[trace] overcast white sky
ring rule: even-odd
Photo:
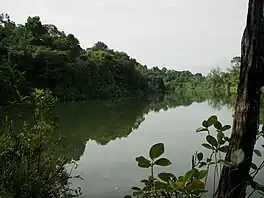
[[[111,48],[126,52],[140,62],[150,67],[155,66],[171,68],[178,70],[184,70],[188,69],[194,72],[207,72],[213,67],[219,66],[223,68],[229,66],[230,59],[234,56],[240,54],[240,42],[245,23],[247,7],[247,0],[22,0],[3,0],[1,3],[1,12],[8,13],[16,23],[24,23],[28,16],[40,16],[43,23],[51,23],[67,33],[72,33],[77,37],[84,48],[90,47],[99,40],[104,42]]]

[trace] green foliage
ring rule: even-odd
[[[140,71],[144,74],[148,76],[152,81],[158,81],[160,82],[154,83],[161,88],[154,88],[157,89],[161,89],[164,87],[166,91],[175,91],[180,92],[186,90],[188,91],[195,90],[202,81],[203,81],[204,77],[201,73],[193,74],[189,71],[181,71],[169,70],[165,68],[160,69],[157,67],[153,67],[152,69],[148,69],[145,67],[140,67]],[[161,79],[163,79],[163,83]]]
[[[223,166],[233,167],[237,168],[241,164],[246,161],[244,152],[240,149],[232,150],[229,146],[229,138],[223,133],[232,127],[229,125],[224,125],[218,120],[217,116],[213,115],[202,122],[202,126],[196,131],[200,132],[204,131],[208,134],[205,139],[207,141],[201,145],[210,153],[195,152],[192,158],[191,165],[192,169],[187,171],[184,175],[178,177],[171,173],[166,172],[158,173],[157,178],[154,174],[154,166],[157,165],[166,166],[171,164],[169,160],[165,158],[156,159],[164,153],[164,146],[162,143],[158,143],[152,146],[149,153],[150,159],[145,158],[143,156],[136,158],[139,167],[148,168],[150,169],[150,175],[148,179],[144,179],[140,182],[146,185],[142,188],[136,187],[132,187],[133,192],[133,196],[148,198],[149,197],[163,197],[167,198],[174,197],[202,197],[207,192],[206,187],[208,174],[213,168],[213,176],[214,180],[218,180]],[[252,171],[249,176],[252,180],[247,181],[248,185],[253,189],[252,193],[247,197],[250,197],[254,192],[258,192],[260,195],[264,195],[264,186],[255,181],[255,177],[264,166],[264,160],[259,166],[252,162],[251,167]],[[257,136],[257,140],[264,137],[264,133],[262,129]],[[262,156],[261,152],[255,149],[254,152],[258,157]],[[223,156],[230,150],[230,158]],[[141,164],[147,164],[147,166],[141,166]],[[125,197],[133,197],[128,195]]]
[[[161,158],[157,160],[153,163],[156,165],[163,166],[168,166],[172,163],[167,159],[165,158]]]
[[[258,150],[255,149],[254,152],[257,156],[262,157],[262,153]]]
[[[213,147],[217,147],[218,143],[217,141],[213,136],[209,135],[207,136],[206,137],[207,142],[211,144]]]
[[[138,166],[142,168],[149,168],[151,165],[151,161],[142,156],[138,157],[136,159],[137,163],[138,161]]]
[[[66,35],[63,31],[58,30],[56,26],[49,24],[42,24],[40,17],[29,17],[27,21],[24,25],[17,25],[11,20],[9,16],[2,13],[0,27],[0,88],[2,92],[0,100],[1,103],[16,100],[18,96],[20,97],[27,95],[36,87],[40,89],[48,88],[58,97],[63,100],[79,100],[100,98],[101,99],[118,98],[157,92],[172,91],[177,93],[194,91],[218,91],[231,93],[235,93],[238,80],[240,61],[240,57],[234,57],[231,63],[231,68],[225,72],[217,68],[213,70],[205,76],[200,73],[193,74],[189,71],[178,71],[155,67],[149,69],[132,58],[125,53],[112,50],[107,45],[100,41],[90,48],[82,49],[77,38],[71,34]]]
[[[238,84],[240,65],[240,57],[234,57],[231,62],[231,68],[227,69],[227,71],[223,71],[218,67],[210,71],[207,75],[203,75],[199,73],[194,74],[189,71],[182,71],[168,70],[165,68],[159,69],[158,67],[154,67],[150,70],[145,69],[145,73],[151,76],[155,76],[156,78],[160,78],[164,79],[165,87],[166,91],[184,92],[197,91],[222,92],[230,94],[232,93],[236,93],[236,88]]]
[[[231,61],[231,68],[229,68],[225,71],[223,71],[218,67],[210,71],[207,75],[203,75],[199,73],[193,74],[189,71],[179,71],[163,69],[161,70],[157,68],[153,68],[153,72],[159,77],[163,78],[165,83],[165,87],[167,91],[185,92],[194,91],[220,92],[230,94],[236,93],[236,89],[238,84],[240,67],[240,57],[234,57]]]
[[[149,154],[150,160],[142,156],[136,158],[139,167],[144,168],[150,168],[150,176],[146,179],[142,179],[144,180],[140,181],[146,185],[142,188],[136,187],[132,187],[133,192],[133,196],[152,197],[157,197],[164,196],[162,197],[182,196],[200,197],[205,192],[205,184],[203,180],[207,177],[208,171],[206,170],[200,170],[197,168],[200,164],[200,162],[203,158],[203,153],[195,154],[195,164],[191,170],[187,172],[184,176],[176,177],[174,174],[165,172],[157,174],[157,178],[154,174],[154,168],[156,165],[165,167],[171,165],[171,161],[166,158],[159,158],[164,152],[164,147],[163,143],[157,143],[150,148]],[[131,197],[129,194],[125,197]]]
[[[158,143],[158,144],[153,145],[150,150],[149,153],[150,158],[153,160],[161,156],[164,152],[164,145],[162,143]]]
[[[65,100],[78,100],[100,98],[117,98],[150,92],[163,91],[165,90],[163,79],[159,78],[152,78],[144,74],[139,71],[143,66],[125,53],[116,51],[109,49],[107,45],[102,42],[98,42],[92,47],[85,50],[81,48],[78,40],[74,35],[70,34],[66,35],[63,31],[59,31],[56,26],[42,23],[39,17],[28,17],[27,22],[23,25],[17,25],[12,21],[8,15],[1,15],[0,32],[0,88],[2,97],[0,102],[5,102],[11,99],[3,96],[16,97],[17,91],[22,95],[28,95],[35,87],[41,89],[49,88],[58,98]]]
[[[26,101],[31,107],[33,111],[33,119],[30,123],[22,122],[22,128],[18,129],[13,125],[13,121],[7,117],[3,123],[0,138],[1,143],[0,146],[0,181],[0,193],[2,197],[8,197],[13,198],[17,197],[21,198],[36,197],[61,197],[66,198],[79,196],[81,193],[79,188],[73,189],[70,183],[71,174],[65,167],[68,163],[68,159],[60,155],[59,151],[62,146],[59,139],[53,142],[51,137],[55,131],[56,125],[55,119],[52,113],[56,100],[51,94],[50,90],[42,90],[36,89]],[[76,166],[73,163],[73,168]]]

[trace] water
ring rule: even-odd
[[[67,147],[64,152],[69,157],[77,161],[78,167],[73,174],[81,174],[84,180],[75,180],[74,184],[82,187],[83,197],[123,197],[132,191],[128,190],[133,186],[140,186],[140,181],[149,175],[148,171],[137,167],[135,157],[142,155],[147,156],[150,146],[161,141],[165,144],[165,152],[164,156],[171,160],[172,166],[157,169],[156,172],[164,171],[175,173],[175,175],[182,175],[191,168],[191,156],[197,149],[204,152],[205,150],[201,145],[205,138],[205,134],[198,134],[195,132],[196,128],[200,127],[203,120],[214,114],[217,115],[220,121],[225,124],[232,124],[232,108],[228,102],[213,100],[208,100],[186,96],[184,97],[174,95],[145,100],[131,100],[120,102],[91,102],[60,104],[57,108],[57,112],[60,118],[60,130],[62,134],[68,138]]]
[[[207,94],[203,95],[199,94],[176,94],[151,96],[143,99],[134,99],[118,101],[90,101],[74,103],[59,103],[56,107],[56,113],[59,118],[59,127],[53,137],[56,141],[61,134],[65,137],[63,142],[65,146],[62,150],[58,151],[62,155],[77,162],[78,168],[74,170],[73,175],[81,175],[84,180],[76,179],[72,181],[75,186],[80,186],[82,190],[83,198],[109,198],[120,198],[127,194],[131,194],[131,187],[136,186],[141,187],[140,180],[147,178],[149,174],[148,170],[144,169],[138,168],[135,159],[139,155],[147,156],[150,147],[154,144],[160,142],[165,144],[165,156],[172,162],[172,166],[155,169],[154,173],[167,172],[171,172],[178,176],[184,175],[191,167],[191,157],[196,150],[209,154],[207,150],[201,146],[205,139],[206,133],[195,133],[196,128],[200,127],[202,121],[212,115],[217,115],[220,121],[224,124],[232,124],[232,113],[235,97],[230,97],[218,94]],[[30,122],[31,114],[29,108],[25,107],[20,110],[22,117]],[[206,190],[213,191],[214,185],[213,178],[209,175]],[[10,115],[14,117],[14,120],[21,120],[20,113],[15,109],[10,111]],[[261,139],[256,148],[263,152],[264,139]],[[257,177],[257,181],[264,184],[263,170]],[[264,123],[264,105],[261,108],[260,123]],[[259,165],[263,158],[254,157],[254,162]],[[208,192],[204,198],[213,197]],[[260,197],[257,193],[254,198]]]

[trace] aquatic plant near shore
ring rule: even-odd
[[[157,143],[150,148],[149,154],[149,158],[142,156],[137,157],[136,160],[140,168],[145,168],[150,170],[150,175],[148,178],[141,180],[145,187],[132,187],[133,192],[132,196],[127,194],[124,198],[128,198],[134,196],[145,198],[152,197],[156,198],[161,197],[169,198],[174,197],[201,197],[208,192],[206,188],[207,180],[208,176],[212,174],[214,185],[213,183],[212,196],[216,191],[216,181],[219,179],[223,166],[237,166],[245,161],[244,156],[244,152],[240,149],[233,151],[231,154],[230,162],[225,160],[225,155],[228,151],[230,138],[225,133],[232,128],[230,125],[224,125],[218,120],[217,116],[213,115],[202,122],[202,126],[196,130],[197,133],[206,132],[207,134],[205,138],[206,142],[201,144],[207,152],[200,152],[196,151],[192,157],[191,164],[192,169],[188,171],[185,175],[180,176],[176,176],[172,173],[165,172],[154,175],[154,168],[157,166],[163,166],[165,167],[171,165],[170,159],[160,157],[164,152],[164,143]],[[264,160],[258,165],[252,163],[251,168],[252,170],[249,176],[251,178],[248,182],[248,184],[251,188],[248,197],[252,196],[256,192],[257,192],[264,197],[264,185],[260,184],[254,179],[259,172],[264,166]],[[263,129],[257,134],[257,140],[264,137]],[[257,157],[262,157],[261,151],[255,149],[254,152]],[[263,149],[264,145],[262,145]]]

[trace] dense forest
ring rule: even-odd
[[[239,78],[240,61],[240,57],[236,56],[231,61],[231,67],[224,71],[218,67],[213,69],[206,75],[199,73],[194,74],[189,71],[183,71],[169,70],[165,68],[159,69],[158,67],[154,67],[151,69],[145,71],[150,77],[154,76],[157,78],[163,79],[165,86],[165,91],[173,91],[177,92],[182,91],[186,92],[187,91],[220,91],[230,93],[235,93]]]
[[[65,100],[89,99],[94,98],[108,98],[126,96],[137,93],[142,93],[160,91],[164,91],[164,85],[162,79],[152,78],[142,74],[139,70],[143,66],[123,52],[114,51],[101,42],[96,43],[93,47],[86,49],[82,49],[77,38],[71,34],[66,35],[63,31],[59,31],[54,25],[42,24],[39,17],[29,17],[27,21],[24,25],[17,25],[11,20],[9,16],[2,14],[0,18],[0,42],[1,56],[0,60],[1,76],[0,82],[1,92],[1,101],[11,100],[11,97],[25,95],[33,88],[49,88],[55,96]]]
[[[261,113],[263,108],[261,92],[263,85],[263,61],[264,47],[263,43],[264,33],[263,2],[255,0],[249,0],[249,4],[246,25],[241,44],[241,57],[234,57],[231,61],[231,67],[225,71],[219,68],[213,69],[207,74],[198,73],[194,74],[189,71],[180,71],[143,65],[125,53],[113,50],[101,41],[86,49],[81,48],[78,39],[72,34],[67,34],[57,29],[54,25],[42,23],[39,17],[29,17],[24,25],[19,25],[12,21],[7,13],[0,16],[0,105],[10,101],[13,107],[26,108],[30,115],[24,114],[19,115],[19,111],[15,111],[14,115],[5,112],[1,120],[0,141],[0,158],[1,162],[0,173],[0,194],[4,197],[60,197],[64,198],[77,197],[81,195],[81,188],[73,186],[70,180],[75,179],[82,179],[80,175],[72,175],[72,170],[78,166],[72,159],[78,159],[84,148],[84,141],[80,141],[77,130],[81,132],[83,128],[74,126],[73,130],[69,131],[72,117],[62,116],[68,113],[62,112],[60,121],[64,122],[69,134],[63,137],[59,130],[66,131],[59,123],[54,111],[57,104],[57,98],[64,100],[107,99],[119,98],[128,99],[132,96],[137,96],[138,102],[130,105],[131,114],[121,112],[125,105],[125,100],[121,100],[122,104],[111,99],[112,103],[104,104],[101,100],[83,101],[83,105],[87,102],[94,102],[93,107],[97,109],[89,108],[89,117],[83,116],[78,119],[80,125],[88,120],[92,123],[84,134],[86,140],[95,140],[98,144],[105,145],[117,138],[126,137],[143,122],[144,116],[150,111],[164,110],[182,105],[188,106],[195,101],[199,102],[206,101],[217,108],[219,103],[234,107],[233,126],[222,124],[216,115],[212,115],[201,123],[201,127],[195,129],[197,133],[203,132],[206,136],[202,146],[211,153],[196,152],[192,155],[189,172],[177,177],[172,173],[161,173],[156,176],[156,166],[171,166],[171,160],[161,157],[164,152],[164,144],[160,142],[153,145],[149,150],[149,155],[136,157],[138,167],[147,169],[150,175],[141,181],[145,186],[143,188],[132,186],[133,196],[152,197],[202,197],[204,193],[211,192],[206,190],[212,168],[214,169],[214,185],[212,193],[214,197],[223,198],[250,197],[256,192],[264,196],[264,185],[259,182],[256,177],[264,167],[264,160],[259,164],[254,163],[254,156],[262,157],[262,152],[257,149],[259,139],[264,137],[264,128],[258,128],[263,122]],[[141,101],[151,94],[162,94],[149,101]],[[206,97],[207,92],[215,94],[210,97],[218,99],[212,102]],[[64,147],[72,139],[78,146]],[[78,109],[74,107],[68,115],[79,114]],[[194,92],[200,94],[191,98],[185,97]],[[102,127],[101,120],[106,122],[106,130]],[[222,93],[226,94],[225,100],[219,99]],[[224,132],[232,129],[231,134],[226,136]],[[92,119],[96,117],[100,119],[99,123]],[[178,98],[184,92],[183,99]],[[5,110],[1,105],[0,111]]]
[[[125,53],[111,49],[104,43],[99,41],[91,47],[86,49],[82,49],[78,40],[73,34],[66,34],[54,25],[42,23],[39,17],[29,17],[24,25],[18,25],[10,19],[9,15],[3,13],[0,17],[0,49],[1,53],[0,58],[0,102],[12,101],[23,98],[35,88],[43,89],[48,88],[52,91],[55,96],[63,100],[104,99],[126,97],[133,95],[143,95],[147,93],[152,93],[168,91],[199,90],[203,91],[220,88],[229,91],[236,86],[239,68],[239,57],[234,57],[232,67],[225,73],[218,68],[212,70],[209,74],[205,76],[200,73],[194,74],[189,71],[183,71],[169,70],[164,67],[161,69],[157,66],[150,68],[141,64]]]

